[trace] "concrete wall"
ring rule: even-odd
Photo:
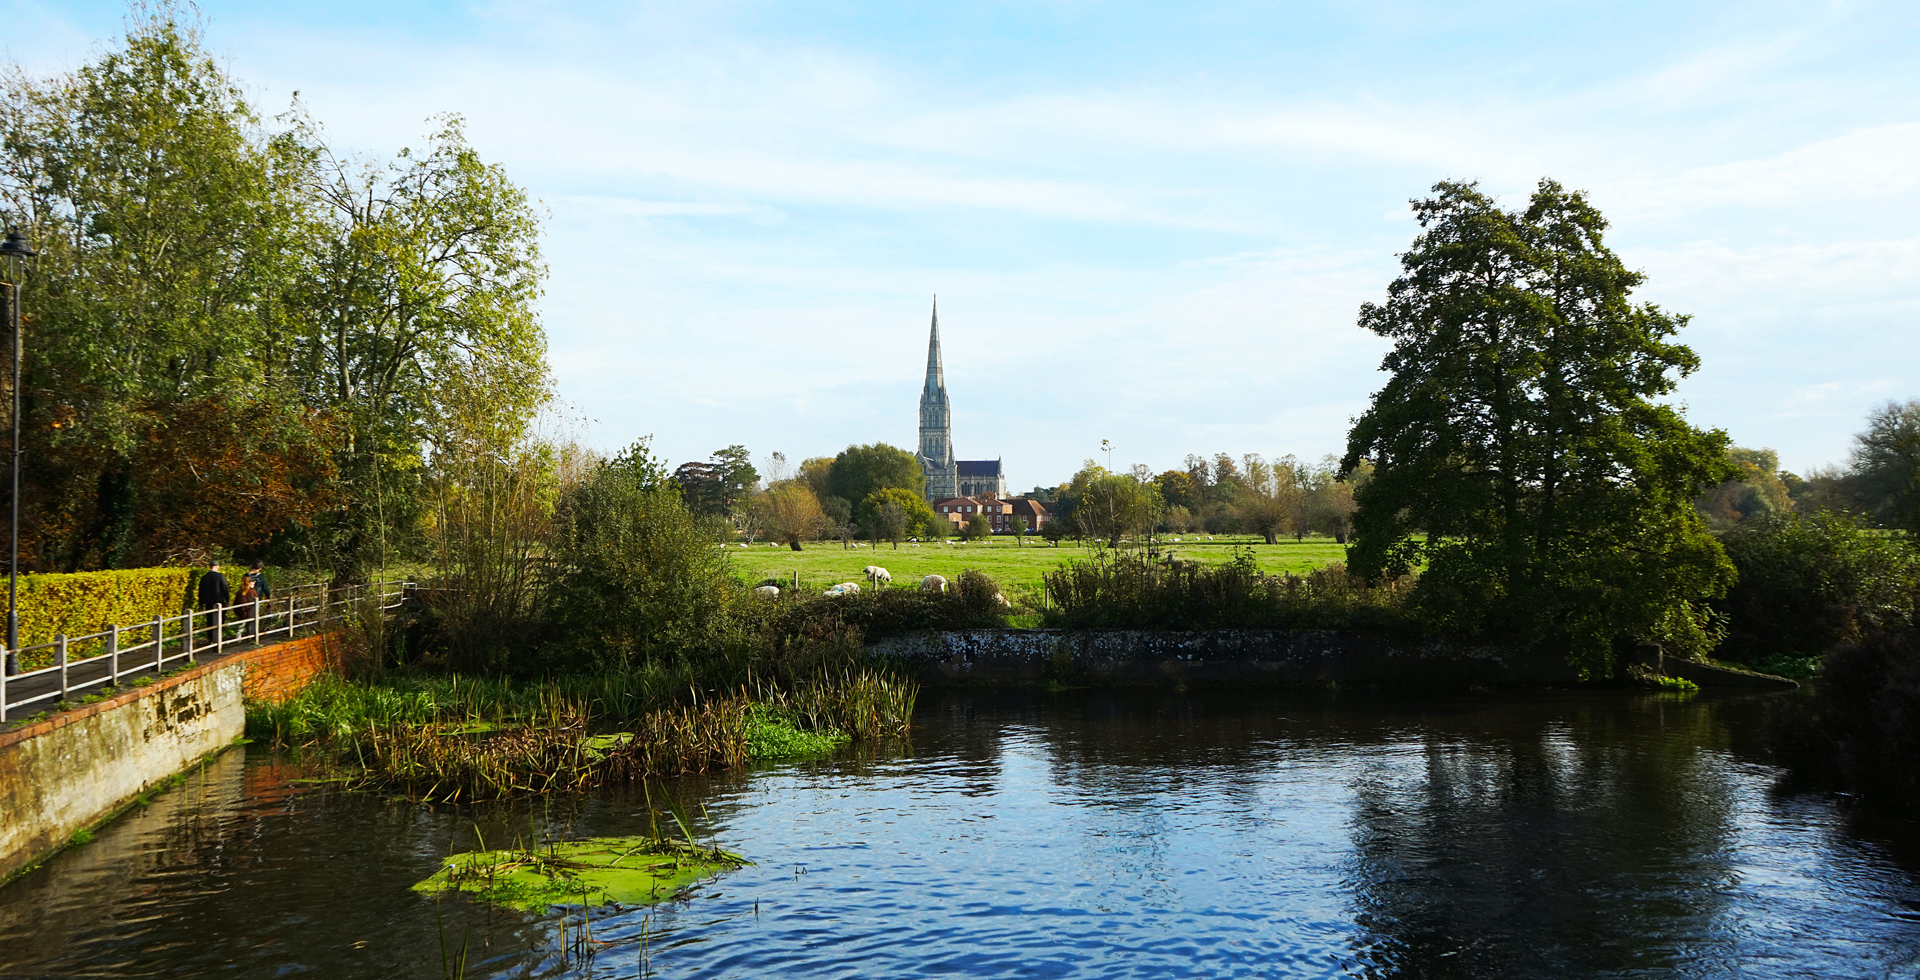
[[[231,745],[245,731],[244,700],[287,698],[337,663],[340,647],[332,636],[317,636],[242,652],[100,702],[0,734],[0,882],[65,845],[75,831],[108,819],[158,783]]]
[[[1220,630],[1185,632],[1018,630],[978,630],[920,634],[883,639],[869,646],[869,652],[917,666],[923,685],[1031,683],[1050,680],[1108,685],[1178,684],[1220,686],[1322,687],[1329,683],[1416,687],[1547,686],[1574,683],[1579,679],[1562,654],[1525,645],[1385,632],[1285,630]]]

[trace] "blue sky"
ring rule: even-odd
[[[1353,325],[1359,303],[1380,298],[1415,230],[1405,204],[1441,178],[1469,178],[1516,205],[1543,175],[1587,191],[1613,222],[1610,244],[1649,279],[1639,296],[1695,317],[1684,335],[1705,364],[1678,392],[1695,424],[1727,429],[1740,445],[1775,447],[1791,470],[1840,462],[1873,405],[1920,394],[1920,6],[1910,4],[1067,3],[206,4],[207,38],[270,116],[298,90],[338,146],[380,155],[419,141],[434,113],[461,113],[480,152],[501,164],[551,211],[543,246],[552,274],[543,310],[560,390],[601,448],[646,435],[675,463],[732,443],[796,460],[872,440],[913,446],[930,295],[939,292],[958,453],[1003,458],[1015,487],[1059,483],[1110,438],[1116,463],[1174,467],[1186,453],[1334,454],[1377,386],[1382,342]],[[13,0],[8,56],[37,72],[74,67],[122,27],[122,4]]]

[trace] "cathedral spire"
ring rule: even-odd
[[[933,306],[928,355],[927,370],[924,394],[939,394],[943,396],[945,392],[943,364],[940,345],[936,295],[933,302]]]
[[[925,385],[920,401],[919,422],[919,459],[926,481],[926,492],[931,501],[957,496],[957,471],[952,448],[950,405],[944,382],[944,375],[939,336],[936,297],[931,324]]]

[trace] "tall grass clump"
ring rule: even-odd
[[[1214,565],[1155,558],[1136,554],[1111,553],[1092,560],[1068,562],[1044,577],[1044,621],[1048,626],[1084,629],[1158,629],[1277,628],[1310,629],[1410,628],[1418,625],[1408,602],[1413,583],[1409,577],[1371,584],[1351,575],[1338,564],[1303,575],[1266,576],[1257,570],[1251,551],[1240,550],[1230,564]]]

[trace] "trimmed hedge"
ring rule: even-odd
[[[23,647],[50,642],[59,634],[77,636],[106,631],[114,625],[129,626],[184,612],[191,606],[193,588],[203,570],[188,568],[153,568],[57,574],[22,575],[19,581],[20,642]],[[42,651],[21,656],[23,671],[53,664],[53,653]],[[123,643],[141,643],[151,638],[144,629],[126,633]]]

